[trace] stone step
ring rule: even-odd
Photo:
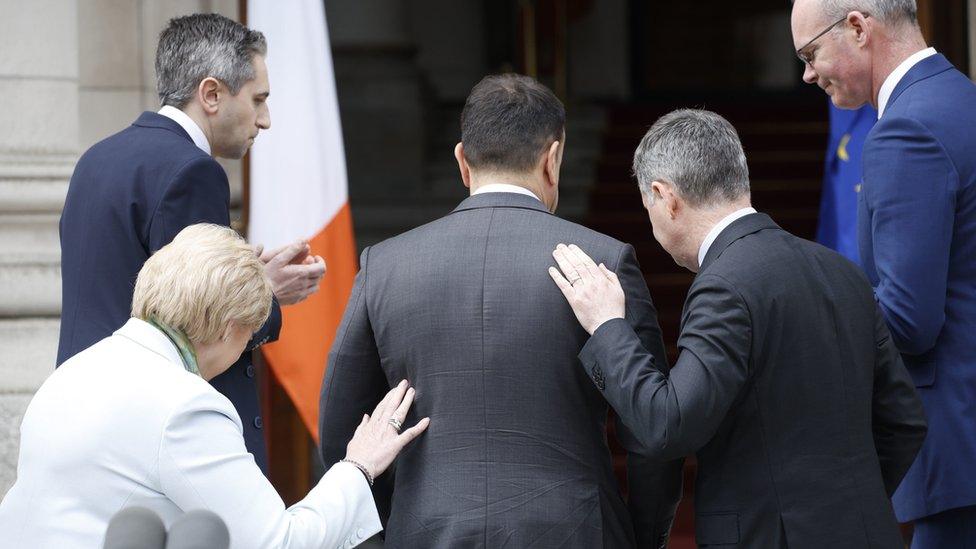
[[[0,387],[0,395],[11,393],[33,393],[54,369],[56,359],[59,331],[59,319],[55,317],[34,317],[30,318],[0,318],[0,346],[9,351],[0,363],[0,378],[4,381]]]

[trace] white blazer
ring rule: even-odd
[[[22,424],[17,480],[0,505],[0,546],[22,548],[101,548],[109,519],[123,507],[138,504],[157,510],[168,523],[182,512],[194,509],[211,509],[227,523],[233,548],[318,548],[353,547],[382,529],[369,486],[358,469],[343,462],[332,467],[304,499],[288,509],[245,449],[241,421],[231,402],[198,376],[186,372],[175,345],[164,334],[146,322],[131,318],[120,330],[64,363],[46,380],[29,405]]]

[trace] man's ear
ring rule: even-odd
[[[554,141],[548,149],[545,156],[544,173],[546,183],[552,186],[558,185],[561,163],[562,150],[560,141]]]
[[[653,181],[651,184],[651,190],[655,201],[662,200],[671,220],[675,219],[683,206],[683,202],[676,192],[671,184],[659,181]]]
[[[454,151],[454,155],[457,162],[463,183],[466,188],[470,188],[471,180],[470,168],[464,156],[463,143],[460,142],[456,144]]]
[[[219,109],[219,102],[223,93],[220,82],[212,77],[208,77],[201,81],[198,87],[197,93],[200,104],[206,114],[211,115],[216,114]]]
[[[863,47],[867,45],[871,37],[871,28],[866,17],[860,11],[853,11],[848,14],[847,21],[854,33],[856,43],[859,47]]]

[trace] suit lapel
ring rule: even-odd
[[[762,213],[754,213],[743,216],[732,223],[721,232],[709,248],[699,270],[699,274],[703,273],[732,243],[744,237],[762,230],[772,228],[779,229],[778,225],[767,215]]]

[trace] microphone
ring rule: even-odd
[[[149,509],[142,507],[128,507],[116,513],[110,521],[106,531],[103,549],[164,549],[166,542],[166,532],[164,524],[158,515]]]
[[[216,514],[210,511],[198,509],[186,513],[179,518],[171,525],[167,538],[165,549],[228,549],[230,544],[230,538],[228,530],[223,520]]]

